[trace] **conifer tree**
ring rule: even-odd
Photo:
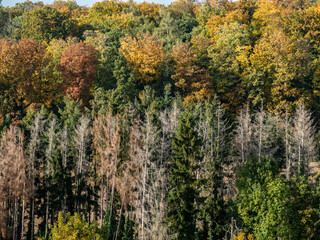
[[[228,155],[228,124],[225,115],[225,110],[221,105],[219,101],[215,98],[214,100],[208,101],[203,105],[201,104],[200,109],[204,109],[204,113],[199,114],[199,124],[198,131],[203,143],[201,148],[203,157],[203,161],[199,163],[200,168],[199,175],[199,179],[201,179],[201,200],[199,200],[200,215],[198,219],[202,224],[201,228],[198,232],[200,239],[220,239],[223,233],[222,228],[225,213],[223,197],[224,188],[223,179],[223,166],[227,163],[223,162]]]
[[[170,161],[171,175],[168,180],[170,184],[168,198],[168,218],[169,226],[176,234],[174,239],[195,239],[196,225],[196,202],[199,193],[197,187],[198,182],[195,175],[197,168],[196,162],[198,162],[200,157],[200,152],[201,142],[195,129],[195,121],[190,110],[188,110],[182,114],[175,136],[172,141],[172,147],[173,155]]]

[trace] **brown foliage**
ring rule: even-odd
[[[0,142],[0,230],[2,233],[2,237],[8,234],[6,229],[7,223],[9,216],[9,210],[12,204],[16,203],[28,197],[28,190],[30,187],[30,183],[27,176],[26,171],[27,163],[24,152],[23,147],[23,136],[22,132],[17,129],[17,127],[11,126],[4,134]],[[10,213],[15,215],[16,213]],[[15,217],[13,218],[17,221]]]
[[[82,99],[87,106],[90,98],[90,90],[95,79],[95,75],[97,71],[97,67],[98,61],[97,59],[98,53],[93,46],[89,44],[85,45],[85,44],[81,42],[70,46],[63,52],[61,57],[60,66],[62,72],[62,76],[65,84],[65,94],[69,94],[74,99],[78,100]]]

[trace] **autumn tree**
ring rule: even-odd
[[[157,79],[160,75],[160,68],[165,58],[164,51],[162,47],[162,42],[158,40],[155,36],[153,36],[149,33],[138,35],[137,39],[127,36],[121,40],[121,44],[120,51],[125,57],[130,67],[135,74],[137,80],[141,82],[151,82]]]
[[[175,61],[175,74],[171,76],[174,81],[175,79],[175,85],[180,89],[182,93],[185,97],[185,103],[188,103],[192,101],[201,101],[213,94],[212,92],[209,73],[204,69],[197,66],[196,61],[195,55],[189,43],[179,43],[173,47],[172,51],[172,55]]]
[[[84,104],[88,105],[88,102],[90,98],[90,91],[93,85],[95,79],[95,75],[97,70],[97,56],[98,52],[94,48],[93,46],[89,44],[85,45],[85,44],[81,42],[70,46],[63,52],[61,56],[60,65],[62,73],[62,77],[64,81],[65,89],[65,94],[69,94],[73,99],[77,100],[82,99]]]
[[[309,49],[310,49],[310,43],[304,40],[294,41],[279,29],[271,34],[265,34],[254,47],[253,54],[248,58],[249,64],[247,69],[246,78],[250,88],[249,96],[254,104],[260,104],[263,102],[267,109],[284,113],[286,108],[290,114],[302,99],[309,99],[313,96],[312,92],[308,91],[310,82],[309,79],[314,70]]]
[[[24,112],[26,108],[33,104],[37,105],[44,104],[49,107],[56,98],[57,96],[57,89],[59,92],[59,84],[54,77],[51,61],[51,56],[47,54],[44,46],[39,44],[32,40],[27,40],[20,40],[18,44],[15,44],[4,40],[0,42],[0,59],[1,63],[0,72],[0,89],[4,104],[1,106],[3,115],[9,113],[13,115],[17,114],[17,111]],[[12,114],[14,110],[16,114]]]

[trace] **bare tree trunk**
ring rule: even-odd
[[[114,195],[115,189],[115,172],[114,175],[112,179],[112,189],[111,193],[110,206],[110,214],[112,214],[113,206]]]
[[[14,205],[13,203],[14,208],[13,219],[14,222],[13,227],[13,240],[16,240],[17,238],[17,225],[18,219],[17,221],[18,210],[17,197],[15,197],[14,200]]]
[[[121,206],[119,215],[119,219],[118,221],[116,233],[114,239],[115,240],[119,239],[118,238],[118,235],[121,221],[121,217],[124,203],[125,194],[124,194],[121,202]]]
[[[31,206],[31,239],[34,239],[34,204],[35,206],[34,199],[34,191],[32,191],[32,195]]]
[[[145,202],[146,186],[147,170],[147,165],[145,162],[144,166],[143,179],[143,189],[142,193],[141,214],[141,224],[142,230],[141,228],[142,234],[141,232],[142,236],[142,240],[144,240],[144,224],[145,224],[144,222],[145,218],[144,220],[145,206]]]
[[[100,228],[102,227],[103,223],[103,210],[104,194],[104,189],[103,180],[100,181],[102,182],[101,187],[100,202]]]
[[[286,108],[285,125],[285,149],[286,165],[286,179],[289,180],[290,180],[291,166],[291,160],[289,156],[289,137],[288,128],[289,122],[287,109]]]
[[[46,222],[45,231],[45,235],[47,238],[48,234],[48,227],[49,211],[49,192],[47,192],[46,201],[46,211],[45,224]]]
[[[24,221],[25,207],[25,201],[23,197],[22,204],[22,210],[21,225],[21,240],[25,239],[24,238]]]

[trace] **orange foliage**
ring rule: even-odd
[[[64,80],[65,88],[65,93],[70,95],[72,98],[77,100],[82,99],[84,104],[88,104],[90,97],[90,90],[95,79],[95,75],[97,71],[97,66],[98,62],[97,59],[98,53],[93,46],[89,44],[85,45],[85,44],[81,42],[72,45],[65,50],[62,54],[60,62],[60,67],[62,71],[62,76]]]
[[[4,85],[7,86],[6,91],[10,91],[13,96],[20,100],[18,105],[27,106],[31,104],[45,104],[49,106],[56,96],[55,92],[58,89],[59,85],[54,79],[52,66],[50,63],[51,59],[51,55],[46,53],[46,49],[43,45],[39,45],[36,41],[23,39],[16,44],[4,40],[0,42],[0,85]]]

